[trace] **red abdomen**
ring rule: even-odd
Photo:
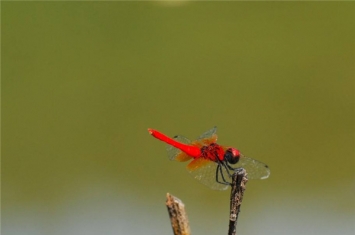
[[[217,162],[219,158],[219,160],[223,160],[224,156],[224,149],[219,145],[215,143],[213,143],[207,146],[203,146],[201,149],[201,157],[208,159],[212,161]]]

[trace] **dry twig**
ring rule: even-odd
[[[230,203],[230,214],[228,235],[236,235],[236,227],[244,192],[245,190],[245,186],[248,180],[246,170],[242,168],[237,170],[236,170],[232,176],[231,190]],[[181,200],[167,193],[167,197],[166,204],[173,229],[174,235],[190,235],[190,229],[188,220],[184,205]]]
[[[184,205],[181,200],[167,193],[167,199],[166,204],[171,222],[172,227],[173,229],[174,235],[190,235],[190,229],[188,220]]]
[[[246,170],[242,168],[238,169],[240,170],[235,171],[233,175],[232,174],[232,179],[230,203],[230,215],[229,226],[228,235],[236,235],[236,228],[238,216],[240,211],[240,207],[242,202],[243,196],[245,189],[245,184],[246,184],[248,180],[246,176],[247,176]]]

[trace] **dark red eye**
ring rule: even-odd
[[[228,148],[225,153],[224,156],[224,157],[228,162],[228,163],[232,164],[236,164],[239,160],[240,156],[240,154],[239,150],[238,150],[234,148]]]

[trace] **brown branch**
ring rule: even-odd
[[[248,180],[246,170],[242,168],[237,170],[236,170],[232,176],[231,190],[230,203],[230,215],[228,235],[236,235],[236,229],[237,221],[245,189],[245,186]],[[171,222],[172,228],[175,235],[190,235],[190,229],[188,220],[184,205],[181,200],[167,193],[167,197],[166,204]]]
[[[167,193],[167,197],[166,204],[171,222],[172,227],[174,234],[175,235],[190,235],[190,229],[188,220],[184,205],[181,200]]]
[[[242,202],[243,196],[245,190],[245,186],[248,180],[246,170],[242,168],[236,170],[232,176],[231,192],[230,201],[230,215],[229,228],[228,235],[236,235],[236,228],[238,216],[240,211],[240,207]]]

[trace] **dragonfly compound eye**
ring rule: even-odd
[[[228,148],[225,152],[224,157],[228,162],[228,163],[232,164],[236,164],[239,160],[240,158],[240,154],[239,150],[238,150],[234,148]]]

